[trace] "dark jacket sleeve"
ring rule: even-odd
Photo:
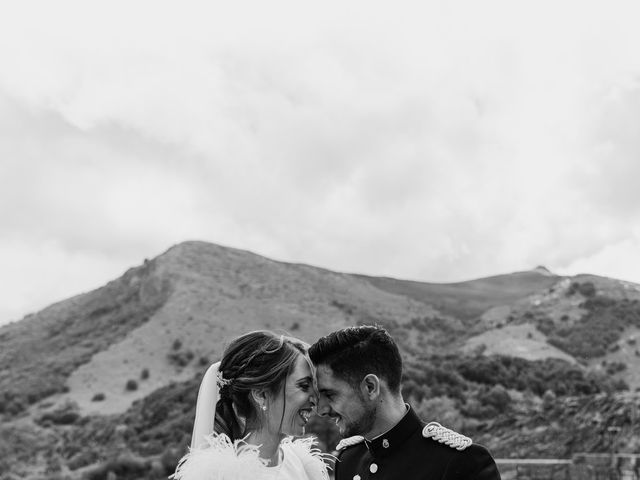
[[[462,451],[452,459],[448,466],[444,479],[449,480],[500,480],[500,474],[493,458],[486,448],[477,444],[473,444],[468,448]]]

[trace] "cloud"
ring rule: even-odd
[[[3,273],[0,277],[0,287],[4,293],[0,316],[0,323],[18,320],[28,313],[32,313],[52,303],[99,287],[108,281],[121,275],[131,266],[131,262],[141,263],[142,259],[133,257],[115,258],[98,251],[76,249],[72,251],[65,249],[52,240],[42,241],[19,237],[8,238],[5,234],[0,241],[0,262],[3,266]]]
[[[591,159],[591,167],[578,178],[583,183],[585,193],[590,196],[595,208],[601,210],[603,214],[626,222],[636,219],[640,216],[640,191],[637,187],[637,180],[640,176],[640,163],[637,156],[640,151],[640,138],[637,127],[640,121],[640,71],[635,76],[609,86],[603,93],[601,102],[597,103],[591,114],[591,124],[586,132],[589,136],[585,156]],[[630,222],[629,229],[634,225]]]
[[[0,193],[0,210],[3,220],[2,231],[11,234],[18,233],[37,240],[57,239],[63,247],[70,249],[91,245],[104,251],[121,251],[133,242],[137,248],[157,245],[157,236],[166,237],[170,232],[177,236],[189,229],[190,212],[196,200],[190,189],[191,179],[166,157],[173,151],[139,137],[127,138],[129,134],[119,129],[83,131],[65,122],[63,118],[50,112],[33,114],[5,99],[4,104],[10,118],[19,120],[2,145],[6,159],[3,163],[3,182],[6,186]],[[38,140],[34,142],[32,136],[35,131]]]
[[[634,236],[615,243],[608,244],[604,246],[598,251],[589,256],[578,258],[564,268],[559,270],[558,273],[576,274],[577,273],[591,273],[596,272],[600,275],[632,282],[638,283],[637,271],[637,267],[640,263],[640,233],[636,227],[636,232]]]
[[[391,9],[383,2],[328,2],[309,10],[295,1],[217,6],[197,0],[180,4],[113,1],[100,6],[65,1],[38,5],[38,15],[22,3],[0,20],[0,117],[1,141],[0,238],[6,259],[20,242],[39,251],[37,265],[49,273],[81,251],[82,258],[65,263],[75,271],[66,276],[93,282],[110,279],[115,270],[101,267],[107,257],[119,268],[158,253],[177,241],[196,238],[248,249],[283,260],[306,262],[339,270],[436,281],[452,281],[545,265],[553,269],[603,268],[604,258],[620,263],[636,240],[631,226],[639,224],[638,193],[632,180],[638,177],[637,105],[640,64],[633,47],[639,41],[631,4],[612,2],[605,11],[595,3],[537,3],[528,7],[510,2],[404,3]],[[38,289],[50,299],[61,292],[43,282]],[[32,295],[16,283],[15,299]],[[82,270],[91,267],[97,276],[88,278]],[[16,258],[28,255],[23,246]]]

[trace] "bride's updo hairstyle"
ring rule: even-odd
[[[215,432],[227,434],[231,440],[243,438],[249,431],[260,428],[260,419],[265,417],[252,398],[251,391],[255,389],[263,389],[274,395],[282,391],[288,375],[294,368],[298,357],[307,354],[308,345],[301,341],[292,337],[277,335],[269,331],[253,331],[234,339],[224,352],[219,369],[219,398],[216,409],[215,422]]]

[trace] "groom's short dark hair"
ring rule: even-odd
[[[309,355],[311,360],[316,366],[323,365],[329,366],[335,376],[347,382],[356,389],[365,375],[374,374],[385,380],[390,390],[394,393],[400,393],[400,387],[402,375],[402,360],[396,343],[386,330],[381,326],[366,326],[349,327],[329,334],[321,338],[309,348]]]

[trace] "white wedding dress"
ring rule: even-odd
[[[213,433],[206,438],[208,445],[195,448],[182,458],[172,478],[176,480],[329,480],[327,468],[320,452],[314,445],[313,439],[309,438],[294,440],[287,438],[280,445],[280,461],[277,466],[269,467],[259,457],[257,447],[241,441],[231,442],[226,435]]]
[[[315,445],[313,438],[296,439],[286,438],[280,443],[280,460],[277,466],[267,467],[266,462],[259,457],[259,450],[257,446],[249,444],[242,440],[231,441],[227,435],[214,432],[215,409],[219,398],[219,388],[217,382],[219,362],[211,365],[205,374],[200,387],[196,408],[196,415],[190,451],[180,461],[175,472],[170,478],[177,480],[329,480],[326,464],[323,460],[323,455]]]

